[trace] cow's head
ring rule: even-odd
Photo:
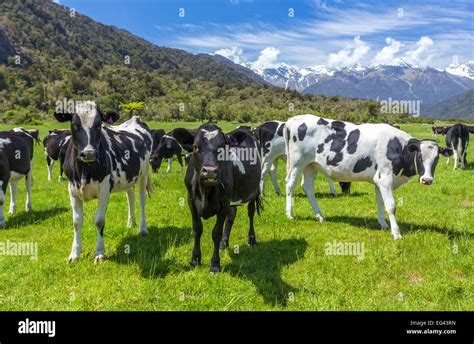
[[[416,171],[420,177],[419,182],[424,185],[431,185],[434,181],[434,174],[437,163],[438,163],[439,155],[448,156],[452,154],[452,150],[448,148],[443,148],[439,147],[435,140],[422,140],[410,139],[407,146],[409,152],[413,153],[414,157],[414,163]]]
[[[176,141],[174,138],[167,135],[165,135],[161,138],[157,147],[150,157],[150,162],[153,172],[157,172],[159,169],[164,158],[167,159],[171,158],[176,153],[175,151],[177,147]]]
[[[93,101],[75,102],[75,109],[74,113],[68,113],[55,112],[54,115],[59,122],[71,121],[71,126],[72,142],[78,153],[77,159],[84,162],[93,162],[97,159],[100,141],[102,124],[104,122],[109,123],[113,123],[119,119],[119,114],[114,112],[112,113],[102,113]]]
[[[218,126],[212,123],[208,123],[201,126],[196,133],[193,145],[193,157],[195,172],[198,176],[200,182],[206,186],[213,186],[221,182],[221,172],[226,161],[227,160],[221,158],[223,150],[225,150],[225,146],[233,146],[238,145],[247,138],[247,134],[243,131],[235,131],[226,136]]]

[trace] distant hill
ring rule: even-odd
[[[370,100],[353,100],[340,97],[326,97],[322,95],[303,95],[297,92],[272,86],[261,77],[250,70],[218,55],[193,54],[177,49],[157,46],[125,30],[99,23],[77,12],[72,18],[70,9],[47,0],[0,0],[0,120],[4,122],[23,123],[36,123],[40,120],[49,119],[56,103],[65,99],[95,99],[104,110],[118,109],[121,103],[145,101],[145,108],[136,112],[146,119],[167,120],[227,120],[243,122],[286,118],[301,113],[313,113],[335,118],[357,121],[381,121],[385,119],[380,113],[380,105]],[[391,117],[390,121],[404,121],[412,119],[403,115],[398,118]]]
[[[455,96],[447,100],[442,101],[434,104],[429,107],[425,110],[422,109],[422,116],[444,119],[456,118],[468,120],[474,120],[474,89],[470,90]]]

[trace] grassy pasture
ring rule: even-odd
[[[82,235],[83,251],[81,260],[71,265],[66,264],[72,242],[73,229],[66,181],[58,182],[59,167],[55,165],[52,183],[48,181],[42,146],[35,146],[34,182],[32,194],[33,212],[24,212],[25,188],[22,182],[19,187],[16,216],[6,215],[7,227],[0,230],[0,242],[33,242],[38,244],[38,256],[36,260],[26,256],[0,256],[0,310],[333,310],[474,310],[473,257],[474,191],[474,163],[468,169],[453,171],[442,156],[436,170],[434,186],[422,186],[414,179],[396,191],[397,217],[403,237],[401,241],[394,241],[388,230],[379,230],[373,185],[354,182],[351,195],[332,198],[326,180],[318,175],[314,189],[327,222],[316,222],[302,189],[298,186],[295,199],[296,220],[290,221],[284,215],[284,196],[275,196],[269,179],[266,185],[265,210],[256,220],[257,246],[252,249],[246,245],[248,221],[245,207],[239,209],[230,242],[231,250],[221,255],[222,273],[213,275],[209,273],[212,246],[211,231],[215,219],[205,221],[202,240],[203,266],[193,270],[188,267],[192,248],[191,218],[185,199],[184,175],[176,161],[169,175],[162,171],[152,177],[156,189],[147,205],[149,235],[145,238],[137,238],[137,228],[127,229],[127,206],[125,194],[113,194],[108,208],[104,239],[108,260],[101,264],[93,265],[96,235],[93,219],[97,201],[85,203],[85,221]],[[335,241],[364,244],[364,257],[325,254],[325,244]],[[401,128],[418,138],[431,138],[430,125],[406,125]],[[196,127],[195,123],[149,123],[151,128]],[[284,189],[284,165],[279,164],[279,185]],[[39,127],[43,138],[48,129],[61,125],[53,123]],[[474,144],[468,150],[468,159],[474,157]],[[224,129],[234,128],[233,123],[221,123]],[[444,137],[438,135],[438,142],[444,145]],[[4,208],[8,212],[9,194]],[[4,131],[12,126],[0,126]]]

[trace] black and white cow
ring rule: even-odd
[[[63,179],[62,178],[63,170],[63,165],[65,157],[67,147],[70,141],[71,135],[71,131],[67,129],[57,129],[53,130],[49,130],[49,133],[43,140],[44,151],[47,164],[48,174],[48,181],[52,181],[52,171],[54,162],[59,160],[60,170],[59,180]]]
[[[259,142],[262,152],[262,171],[260,183],[260,191],[261,195],[264,195],[264,186],[266,175],[269,172],[275,191],[279,196],[281,192],[277,179],[278,160],[286,160],[286,154],[285,141],[283,135],[285,126],[285,122],[279,121],[267,121],[253,130]],[[343,193],[350,193],[350,183],[341,182],[340,185]],[[328,180],[329,186],[332,194],[336,196],[337,194],[332,181],[329,177]]]
[[[168,160],[167,174],[171,171],[171,167],[174,155],[176,156],[182,172],[184,168],[182,157],[183,151],[190,152],[192,151],[192,144],[194,139],[193,132],[183,128],[177,128],[162,136],[156,148],[152,152],[150,160],[153,172],[157,172],[161,165],[163,158]],[[176,135],[179,135],[180,141],[176,140]]]
[[[469,143],[469,128],[462,124],[457,124],[450,127],[447,131],[445,141],[448,148],[451,148],[454,155],[454,170],[456,170],[458,165],[459,159],[461,163],[461,168],[464,169],[466,165],[467,161],[466,157],[467,151],[467,147]],[[449,164],[449,155],[446,163]]]
[[[447,132],[450,127],[440,126],[441,127],[432,126],[432,133],[433,137],[436,137],[438,133],[439,134],[446,135]]]
[[[106,211],[111,193],[116,192],[126,192],[128,201],[128,227],[135,227],[135,214],[134,210],[135,198],[135,185],[138,184],[141,215],[139,229],[139,235],[146,236],[147,228],[145,213],[146,193],[152,191],[152,187],[149,174],[149,158],[152,146],[152,138],[147,125],[136,116],[118,126],[104,126],[103,122],[112,123],[119,119],[118,113],[102,113],[93,101],[89,101],[75,103],[75,113],[54,113],[56,119],[61,122],[71,121],[71,143],[67,147],[64,165],[64,170],[69,182],[68,186],[73,215],[74,239],[71,252],[68,261],[72,262],[80,258],[81,250],[81,232],[83,224],[83,202],[98,198],[98,207],[94,218],[94,222],[97,232],[97,240],[95,254],[95,262],[102,261],[105,257],[103,238]]]
[[[366,124],[356,125],[351,123],[321,118],[313,115],[302,115],[291,118],[286,125],[285,137],[288,151],[286,186],[286,213],[289,218],[293,218],[293,193],[299,174],[304,173],[304,182],[303,187],[317,219],[322,223],[324,219],[316,200],[313,188],[314,179],[318,171],[335,180],[348,181],[364,181],[375,184],[376,197],[378,205],[378,221],[382,228],[389,228],[384,216],[384,206],[389,216],[391,232],[395,239],[400,239],[401,235],[395,217],[394,191],[418,173],[420,184],[431,185],[434,181],[434,173],[439,154],[448,154],[448,150],[440,148],[434,140],[418,140],[404,132],[386,124]]]
[[[166,133],[165,133],[164,129],[150,129],[150,132],[152,136],[153,143],[152,148],[152,152],[155,151],[158,146],[161,139]]]
[[[220,272],[220,262],[219,249],[226,249],[229,245],[229,237],[236,214],[238,205],[247,204],[250,226],[248,234],[248,245],[256,245],[256,240],[253,222],[255,211],[260,212],[261,206],[259,194],[259,184],[261,169],[258,144],[252,132],[246,128],[239,128],[225,135],[217,125],[210,123],[201,126],[196,132],[193,147],[193,152],[190,157],[185,179],[188,195],[188,203],[192,216],[194,239],[194,247],[190,264],[193,267],[201,264],[201,258],[200,241],[203,230],[202,218],[207,219],[215,215],[217,219],[212,232],[214,247],[210,270],[212,272]],[[253,159],[248,157],[253,154]],[[223,234],[224,222],[225,230]]]
[[[0,134],[0,223],[1,228],[5,226],[4,210],[3,210],[7,185],[10,184],[10,201],[9,214],[16,214],[16,199],[18,187],[18,181],[25,177],[26,193],[26,200],[25,207],[26,211],[30,211],[32,207],[31,202],[32,175],[33,161],[33,148],[35,139],[30,133],[22,128],[15,128],[9,131],[1,131]]]

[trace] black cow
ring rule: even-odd
[[[196,132],[193,147],[193,152],[190,158],[185,178],[185,182],[188,193],[188,203],[192,216],[194,236],[194,247],[190,264],[193,268],[201,263],[200,239],[203,231],[202,218],[207,219],[213,216],[217,217],[212,234],[214,245],[214,250],[211,262],[210,272],[220,272],[220,262],[219,249],[226,249],[229,245],[229,238],[234,219],[237,211],[236,205],[247,204],[250,226],[248,236],[248,245],[256,245],[256,240],[253,222],[255,211],[259,213],[262,208],[260,199],[259,186],[261,167],[258,144],[252,132],[246,128],[239,128],[225,135],[217,125],[208,123],[201,126]],[[224,222],[225,223],[225,231],[223,235]]]
[[[195,131],[182,128],[177,128],[162,136],[157,147],[153,151],[150,160],[153,172],[157,172],[161,165],[163,158],[168,160],[167,174],[171,171],[172,158],[176,155],[179,165],[180,163],[182,172],[184,169],[182,158],[183,151],[191,152],[194,138],[193,133]],[[180,142],[175,138],[178,134]]]
[[[115,122],[120,116],[116,113],[102,113],[93,101],[76,102],[74,113],[54,113],[56,119],[61,122],[71,121],[71,143],[67,147],[64,165],[64,171],[69,181],[69,193],[73,212],[74,238],[71,253],[67,261],[71,262],[80,258],[81,250],[81,231],[83,223],[83,202],[98,198],[98,205],[94,220],[98,236],[95,254],[95,262],[99,262],[106,258],[103,240],[103,232],[105,224],[105,215],[111,192],[126,192],[128,201],[128,227],[135,226],[135,214],[134,210],[135,196],[135,184],[139,184],[139,195],[141,215],[139,231],[139,235],[146,236],[147,228],[145,213],[146,193],[152,191],[152,187],[149,174],[149,158],[152,146],[152,138],[147,125],[136,116],[118,126],[104,126],[102,122],[111,123]]]
[[[152,147],[152,152],[155,151],[158,146],[161,139],[166,133],[165,133],[164,129],[151,129],[150,131],[151,133],[153,142]]]
[[[63,179],[62,178],[63,170],[63,162],[64,164],[66,150],[71,138],[71,131],[67,129],[57,129],[53,130],[49,130],[49,133],[43,140],[44,149],[48,172],[48,181],[52,181],[52,171],[53,165],[55,161],[59,160],[60,170],[59,180]]]
[[[9,214],[16,214],[16,199],[19,179],[25,178],[26,190],[26,200],[25,207],[26,211],[30,211],[32,207],[31,202],[32,175],[33,161],[33,148],[35,139],[29,132],[21,128],[16,128],[12,130],[0,132],[0,224],[1,228],[5,226],[5,221],[3,208],[4,204],[7,185],[10,184],[10,201]]]
[[[461,164],[461,168],[464,169],[467,162],[466,156],[467,152],[467,148],[469,141],[469,128],[462,124],[456,124],[449,128],[446,134],[446,138],[445,139],[447,147],[451,149],[454,156],[454,170],[456,170],[460,158]],[[446,163],[449,164],[449,156]]]

